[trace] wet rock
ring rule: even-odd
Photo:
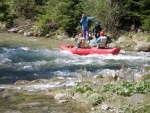
[[[23,34],[24,32],[24,30],[19,30],[18,32],[19,34]]]
[[[11,28],[13,29],[9,29],[8,32],[11,33],[17,33],[18,32],[18,28]]]
[[[34,36],[34,33],[32,32],[24,32],[24,36],[28,37],[33,36]]]
[[[67,100],[59,100],[58,103],[62,104],[63,103],[67,103],[69,101]]]
[[[46,34],[45,37],[48,38],[50,37],[50,34]]]

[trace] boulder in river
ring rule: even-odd
[[[150,51],[150,43],[144,42],[137,42],[137,45],[132,49],[135,51],[142,51],[146,52]]]

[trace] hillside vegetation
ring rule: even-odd
[[[30,27],[43,35],[48,34],[52,34],[61,32],[65,32],[71,35],[71,36],[76,34],[77,33],[81,30],[81,26],[79,22],[82,13],[88,14],[86,15],[88,16],[95,16],[94,21],[91,22],[91,28],[94,24],[92,23],[95,21],[99,21],[102,26],[106,31],[113,32],[118,34],[123,33],[127,31],[141,29],[145,31],[149,31],[150,29],[150,1],[148,0],[93,0],[40,0],[1,0],[0,5],[0,22],[4,24],[5,23],[7,28],[18,26],[23,22],[26,20],[30,20],[32,23]]]

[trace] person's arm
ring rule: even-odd
[[[80,22],[82,24],[83,19],[81,19]]]
[[[95,18],[93,17],[87,17],[88,20],[93,20]]]
[[[101,40],[100,36],[99,38],[94,41],[93,43],[96,44],[100,42]]]

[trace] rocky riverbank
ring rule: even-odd
[[[131,111],[138,113],[142,113],[140,112],[147,113],[148,110],[149,112],[150,103],[149,105],[150,99],[149,86],[150,86],[149,82],[145,82],[145,86],[143,87],[140,81],[137,85],[133,85],[132,87],[129,87],[130,83],[123,83],[123,86],[121,81],[116,81],[115,79],[108,77],[107,77],[97,76],[97,75],[92,78],[85,77],[81,78],[73,78],[79,80],[81,80],[78,85],[71,87],[66,86],[50,88],[42,88],[40,89],[40,84],[46,84],[51,82],[56,83],[62,84],[66,80],[64,79],[55,78],[51,79],[45,79],[30,81],[18,81],[12,85],[1,85],[0,92],[0,102],[2,106],[0,108],[0,112],[3,113],[43,113],[41,112],[51,113],[101,113],[105,112],[110,113],[118,113],[123,112],[123,113]],[[114,92],[115,88],[116,87],[111,88],[111,86],[105,84],[116,84],[121,88],[125,89],[126,90],[117,90],[121,92],[120,93]],[[133,87],[135,87],[139,88],[139,92],[137,88],[136,91],[138,93],[133,93],[130,91],[124,91],[129,89]]]

